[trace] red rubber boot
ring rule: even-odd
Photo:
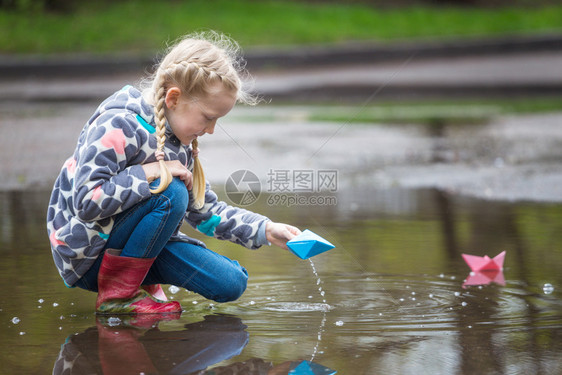
[[[159,284],[155,284],[153,285],[145,285],[141,286],[141,288],[147,291],[152,297],[161,301],[168,301],[168,299],[161,285]]]
[[[109,249],[105,252],[98,275],[98,295],[96,303],[96,312],[99,314],[130,314],[177,313],[182,311],[181,306],[178,302],[173,301],[169,302],[162,301],[153,297],[146,291],[139,288],[155,259],[124,257],[119,256],[120,250]]]

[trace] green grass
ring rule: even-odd
[[[312,121],[322,121],[360,123],[406,123],[436,125],[465,124],[480,124],[488,122],[494,117],[505,115],[556,112],[562,111],[562,99],[549,97],[543,98],[536,98],[493,100],[480,101],[476,100],[429,102],[401,103],[390,102],[377,104],[362,108],[355,107],[339,108],[335,107],[319,109],[312,111],[309,118]]]
[[[394,124],[456,125],[479,124],[487,123],[495,117],[507,115],[558,112],[562,112],[562,97],[534,97],[532,98],[473,100],[459,100],[423,101],[410,103],[406,102],[377,102],[364,106],[335,106],[331,104],[303,106],[299,107],[291,106],[292,110],[288,110],[283,106],[267,106],[265,111],[253,109],[253,113],[246,111],[239,115],[246,121],[292,121],[295,117],[299,121],[346,123],[358,123],[371,124],[375,123]]]
[[[106,53],[115,52],[151,53],[162,48],[165,42],[173,40],[182,35],[196,30],[211,29],[229,34],[245,48],[260,46],[284,46],[300,44],[342,43],[350,41],[388,41],[398,39],[510,35],[562,32],[562,5],[527,7],[465,8],[416,6],[380,9],[361,4],[315,3],[288,1],[217,0],[169,1],[129,0],[125,1],[95,1],[79,3],[72,13],[30,13],[0,10],[0,53],[38,53],[42,54],[72,52]]]

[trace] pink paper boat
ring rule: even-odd
[[[487,256],[482,257],[473,255],[461,254],[467,264],[473,272],[489,270],[503,270],[503,264],[506,252],[503,251],[492,259]]]
[[[505,279],[502,270],[487,270],[483,271],[472,272],[468,275],[465,281],[462,286],[464,289],[468,286],[482,285],[486,285],[494,283],[505,286]]]

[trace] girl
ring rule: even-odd
[[[286,249],[286,242],[299,234],[300,230],[292,226],[273,222],[263,216],[221,202],[205,180],[198,157],[197,138],[206,134],[213,134],[216,122],[230,111],[236,102],[255,104],[252,97],[241,86],[242,65],[236,44],[222,35],[212,34],[187,36],[169,50],[143,92],[128,85],[104,101],[89,120],[80,134],[74,154],[64,164],[54,186],[47,214],[47,228],[55,263],[66,285],[98,292],[96,308],[97,313],[181,313],[180,303],[167,300],[159,283],[171,284],[182,287],[218,302],[234,301],[245,291],[248,274],[238,263],[207,249],[204,244],[179,232],[183,220],[207,235],[237,243],[252,249],[271,243]]]

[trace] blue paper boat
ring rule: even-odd
[[[311,257],[319,254],[329,250],[335,247],[335,246],[323,238],[318,235],[307,229],[291,240],[287,242],[287,245],[290,250],[301,259],[307,259]]]
[[[332,375],[337,373],[337,371],[328,368],[319,364],[313,362],[307,361],[302,361],[298,366],[288,372],[289,375]]]

